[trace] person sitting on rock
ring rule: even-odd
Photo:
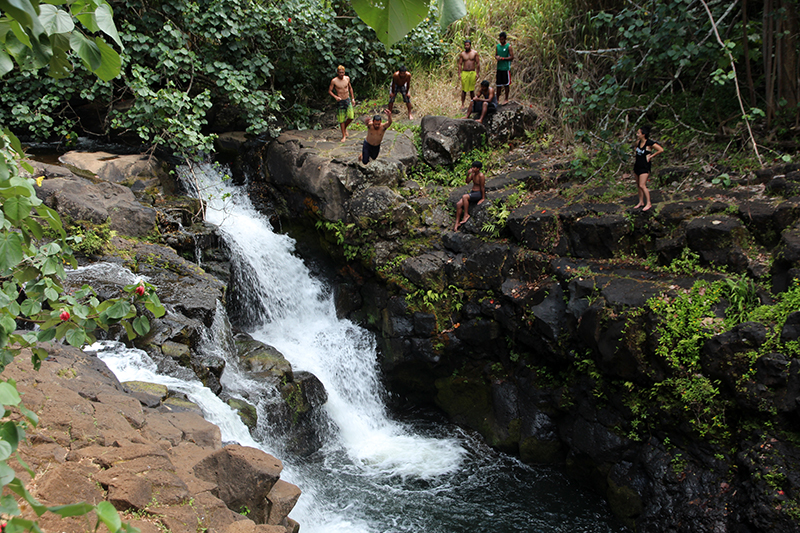
[[[458,231],[459,227],[465,223],[470,217],[468,210],[470,202],[478,205],[484,202],[486,198],[485,191],[485,176],[482,172],[482,162],[478,161],[474,161],[469,170],[466,179],[468,185],[471,181],[473,185],[471,192],[463,195],[456,205],[456,219],[454,231]],[[462,210],[463,212],[463,220],[462,217]]]
[[[473,99],[467,111],[466,119],[470,118],[473,112],[480,115],[476,122],[482,123],[488,114],[493,113],[497,110],[497,100],[494,89],[492,89],[488,80],[483,80],[477,95]]]
[[[382,125],[382,120],[380,115],[374,115],[371,120],[368,118],[364,121],[367,126],[367,134],[362,146],[362,154],[357,158],[366,165],[372,159],[377,159],[380,149],[380,145],[384,137],[386,130],[392,125],[392,112],[386,108],[385,112],[388,116],[388,122]]]

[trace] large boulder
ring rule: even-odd
[[[349,140],[343,143],[330,139],[330,132],[309,131],[287,131],[268,145],[265,156],[265,182],[281,191],[291,212],[295,214],[314,213],[330,221],[344,220],[347,212],[346,203],[355,192],[373,185],[395,186],[399,184],[405,173],[405,169],[416,163],[416,149],[409,135],[388,130],[384,138],[379,158],[365,165],[357,161],[366,132],[351,132]],[[255,182],[254,187],[258,188],[261,184]]]
[[[446,117],[428,115],[421,120],[421,130],[422,154],[425,161],[432,166],[452,165],[457,162],[461,155],[483,145],[486,131],[483,125],[473,120],[454,119]]]
[[[108,182],[93,183],[86,179],[71,174],[58,177],[46,178],[36,190],[38,197],[49,207],[53,208],[61,215],[76,221],[87,221],[98,225],[108,222],[111,229],[121,234],[136,237],[145,237],[154,230],[156,221],[156,210],[139,203],[130,188]]]
[[[164,163],[151,155],[145,154],[137,154],[123,155],[104,152],[88,152],[70,151],[59,157],[59,161],[79,175],[92,177],[96,179],[129,187],[134,186],[137,182],[141,182],[137,187],[145,188],[167,184],[169,188],[174,188],[173,182],[170,178]],[[175,190],[169,190],[170,195]]]
[[[527,132],[533,129],[538,118],[532,107],[523,105],[516,102],[510,102],[503,105],[498,105],[497,111],[489,116],[486,122],[486,126],[493,141],[500,142],[504,142],[525,136]]]

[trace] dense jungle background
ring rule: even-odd
[[[722,157],[748,166],[779,159],[795,148],[800,121],[799,48],[797,2],[789,0],[743,1],[739,2],[682,0],[637,3],[620,1],[526,0],[467,2],[467,16],[442,30],[437,22],[437,7],[431,7],[430,16],[399,43],[387,49],[357,16],[349,3],[308,1],[258,2],[239,0],[158,2],[125,1],[113,2],[114,16],[124,50],[120,76],[109,81],[99,80],[80,63],[72,74],[55,80],[36,70],[12,70],[0,82],[0,122],[25,138],[73,143],[79,135],[145,144],[186,155],[211,152],[213,134],[238,128],[256,135],[274,135],[281,129],[318,127],[318,115],[332,104],[326,89],[338,63],[347,66],[363,113],[382,105],[391,72],[404,62],[414,76],[412,91],[418,116],[429,114],[457,115],[456,57],[466,37],[483,56],[482,77],[491,77],[495,67],[490,53],[499,31],[506,31],[517,57],[513,71],[512,98],[533,106],[544,120],[539,131],[530,133],[535,140],[585,143],[595,160],[579,149],[574,165],[593,170],[610,160],[626,161],[635,124],[653,123],[655,137],[670,148],[669,158],[699,162]],[[748,143],[748,122],[759,146],[758,157]],[[606,171],[617,171],[618,165],[605,165]]]

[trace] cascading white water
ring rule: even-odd
[[[202,408],[206,418],[220,427],[224,441],[256,447],[279,457],[286,467],[281,477],[300,486],[303,493],[291,516],[301,524],[301,531],[315,533],[509,533],[514,532],[583,533],[615,533],[623,531],[598,499],[578,489],[560,473],[547,469],[534,469],[489,448],[479,440],[451,426],[417,417],[412,425],[391,420],[384,405],[376,367],[375,341],[370,334],[348,321],[337,319],[332,299],[322,284],[312,278],[302,261],[294,255],[294,243],[290,238],[273,233],[267,221],[254,210],[245,194],[224,184],[218,171],[208,167],[194,171],[205,198],[210,198],[207,219],[221,227],[235,262],[239,262],[240,291],[248,291],[246,315],[254,337],[281,350],[295,370],[306,370],[316,375],[325,386],[329,398],[325,408],[337,431],[328,435],[322,450],[311,457],[295,458],[273,452],[281,446],[268,440],[254,440],[235,412],[198,381],[186,381],[156,374],[156,366],[144,352],[107,342],[92,346],[121,381],[140,380],[164,384],[185,394]],[[224,309],[219,309],[210,339],[203,343],[205,353],[224,357],[228,363],[221,381],[227,393],[260,405],[275,394],[240,370],[231,349],[219,344],[225,326]]]
[[[220,180],[216,170],[206,166],[194,171],[192,182],[203,191],[202,197],[207,198],[206,219],[220,228],[235,261],[248,265],[248,286],[236,289],[249,292],[248,300],[261,309],[259,325],[250,332],[253,337],[280,350],[295,369],[311,372],[324,384],[328,397],[325,410],[338,428],[338,438],[326,444],[333,448],[341,447],[353,462],[369,473],[429,478],[456,471],[460,465],[464,450],[456,440],[427,438],[415,434],[403,425],[387,417],[378,376],[375,340],[371,334],[347,320],[337,318],[332,296],[310,273],[303,261],[294,255],[294,241],[286,236],[275,234],[266,218],[258,213],[240,189]]]

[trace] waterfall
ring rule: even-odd
[[[219,225],[238,275],[237,298],[251,336],[280,350],[295,369],[314,373],[325,387],[329,398],[324,408],[330,430],[320,451],[303,459],[280,454],[280,442],[273,442],[268,434],[253,438],[235,412],[200,383],[157,374],[155,364],[143,351],[127,349],[119,343],[105,342],[92,346],[121,381],[138,380],[163,384],[183,393],[200,406],[206,418],[220,427],[223,441],[257,447],[282,459],[285,467],[282,478],[299,486],[303,494],[290,516],[299,522],[304,533],[510,533],[514,532],[581,533],[617,533],[625,530],[611,517],[605,504],[553,469],[529,467],[486,446],[478,437],[442,422],[438,415],[419,413],[402,421],[394,420],[387,411],[378,371],[375,337],[352,322],[337,318],[330,291],[310,274],[303,261],[294,254],[294,240],[273,232],[268,221],[254,209],[244,191],[228,185],[217,168],[201,167],[192,172],[202,198],[208,199],[207,221]],[[225,312],[220,306],[214,326],[201,344],[202,351],[225,358],[228,363],[221,380],[226,393],[257,404],[260,417],[264,404],[274,400],[275,391],[263,390],[263,383],[249,378],[239,367],[231,347],[219,342],[227,337]]]
[[[278,349],[297,370],[305,370],[317,376],[325,387],[328,397],[325,409],[336,429],[336,437],[329,442],[329,452],[339,448],[366,472],[387,476],[411,476],[425,479],[457,471],[465,451],[456,439],[436,439],[419,436],[402,424],[390,419],[387,414],[378,372],[375,340],[371,334],[348,320],[338,318],[331,293],[317,280],[313,278],[303,261],[294,254],[294,241],[287,236],[274,233],[268,220],[253,207],[243,190],[219,179],[219,174],[209,166],[193,172],[194,182],[203,192],[200,197],[207,198],[206,220],[218,226],[231,252],[233,262],[245,265],[246,285],[237,287],[240,297],[257,315],[251,336]]]

